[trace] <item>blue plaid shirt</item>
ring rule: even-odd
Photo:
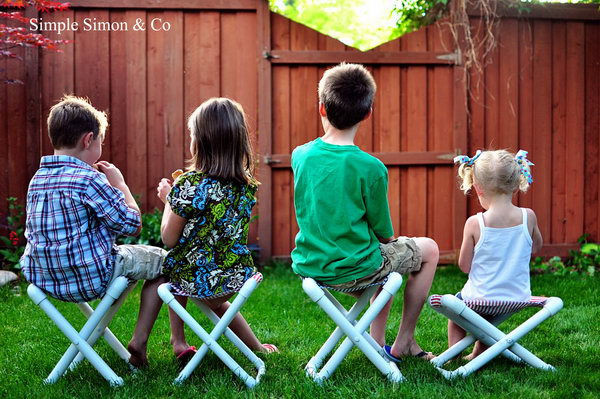
[[[97,298],[104,293],[112,276],[113,267],[118,249],[114,242],[118,235],[130,235],[135,233],[141,222],[139,213],[126,205],[123,193],[109,184],[106,176],[79,159],[67,156],[43,156],[40,167],[30,182],[27,198],[27,214],[25,235],[27,243],[21,263],[25,278],[54,297],[65,301],[80,302]]]

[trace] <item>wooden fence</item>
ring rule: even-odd
[[[269,12],[262,0],[213,1],[113,0],[75,0],[70,10],[53,15],[42,15],[45,21],[69,19],[126,22],[129,30],[106,32],[64,32],[59,38],[74,40],[59,53],[27,51],[24,63],[3,60],[7,76],[25,81],[25,85],[0,86],[0,152],[1,156],[0,199],[12,195],[24,199],[28,181],[37,168],[40,155],[51,153],[44,121],[50,106],[66,92],[89,97],[96,107],[110,111],[110,127],[103,156],[118,165],[146,210],[159,205],[154,189],[160,178],[183,166],[189,144],[184,118],[202,101],[213,96],[230,96],[242,104],[249,116],[256,150],[260,153],[259,177],[261,182],[257,222],[252,225],[250,240],[261,245],[263,257],[289,256],[297,230],[292,203],[293,188],[289,156],[294,147],[321,135],[316,96],[317,81],[326,68],[341,61],[365,63],[372,72],[379,86],[373,117],[364,123],[356,137],[360,147],[375,154],[388,166],[390,177],[389,196],[395,230],[400,234],[433,236],[449,261],[460,244],[464,219],[479,209],[476,199],[464,197],[457,188],[452,158],[457,152],[472,153],[478,148],[527,149],[533,162],[534,185],[527,195],[519,196],[519,204],[535,209],[546,243],[545,254],[564,254],[584,232],[600,240],[599,162],[600,132],[600,15],[593,6],[554,6],[535,9],[525,20],[507,12],[499,26],[499,45],[481,77],[472,72],[466,84],[460,58],[443,26],[428,27],[363,54],[310,29]],[[148,24],[155,18],[171,24],[170,31],[135,31],[130,29],[138,19]],[[477,15],[471,16],[474,28],[479,23]],[[3,202],[0,212],[7,212]]]

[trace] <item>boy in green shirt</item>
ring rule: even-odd
[[[382,280],[391,272],[409,274],[404,296],[403,318],[396,338],[392,347],[385,346],[385,326],[391,304],[391,300],[371,325],[371,334],[393,360],[405,356],[416,356],[429,360],[433,355],[422,350],[414,338],[415,325],[433,280],[439,256],[437,244],[429,238],[394,237],[387,195],[388,177],[387,170],[381,161],[354,146],[354,138],[361,122],[371,115],[376,86],[371,74],[361,65],[343,63],[325,72],[319,84],[319,112],[326,135],[296,148],[292,155],[292,167],[294,175],[294,200],[299,231],[296,237],[296,247],[292,252],[293,270],[301,276],[313,278],[324,284],[340,289],[357,289],[351,294],[357,296],[362,293],[360,288]]]

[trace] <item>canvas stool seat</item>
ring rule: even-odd
[[[518,343],[520,339],[544,321],[552,316],[562,309],[563,303],[559,297],[538,297],[534,296],[528,301],[503,301],[478,299],[474,300],[462,300],[453,295],[446,295],[433,295],[429,297],[429,304],[434,310],[452,320],[467,332],[467,336],[431,361],[444,376],[449,379],[459,376],[466,377],[479,369],[500,354],[516,362],[523,362],[540,369],[554,371],[554,367],[544,362]],[[453,371],[449,371],[442,368],[445,363],[457,356],[477,340],[483,342],[488,348],[481,354],[463,366]],[[523,323],[508,333],[503,332],[496,327],[514,314],[528,307],[537,307],[542,308]]]
[[[220,318],[199,298],[190,297],[191,301],[195,303],[200,309],[215,325],[212,331],[208,333],[188,312],[181,304],[175,300],[173,286],[168,283],[160,285],[157,292],[161,298],[192,330],[203,342],[201,346],[173,382],[179,384],[185,381],[198,366],[206,354],[210,350],[237,376],[250,388],[256,387],[265,371],[265,364],[228,326],[255,289],[262,280],[262,274],[256,273],[246,281],[225,313]],[[253,365],[257,371],[256,375],[252,376],[245,371],[216,341],[223,335],[232,342]]]
[[[302,286],[307,295],[334,321],[337,327],[316,354],[310,359],[305,368],[306,374],[316,382],[320,384],[332,375],[339,365],[354,346],[358,347],[380,372],[393,382],[402,382],[404,378],[394,362],[387,360],[383,348],[379,346],[366,330],[385,305],[398,291],[402,283],[402,278],[399,273],[393,272],[388,277],[386,281],[368,286],[360,296],[350,310],[346,310],[328,290],[332,290],[347,293],[353,290],[336,290],[335,288],[320,284],[312,278],[303,278]],[[360,319],[356,319],[366,307],[379,286],[383,286],[380,293]],[[324,361],[344,336],[347,336],[342,343],[326,362]]]
[[[73,370],[84,358],[90,361],[93,367],[113,386],[119,386],[123,384],[123,379],[116,374],[92,348],[98,340],[102,336],[119,357],[129,363],[130,354],[126,349],[108,328],[110,322],[122,304],[127,295],[134,287],[137,282],[129,280],[121,275],[112,282],[95,310],[86,302],[76,304],[82,312],[88,319],[79,333],[56,308],[49,299],[45,292],[33,284],[29,285],[27,291],[33,302],[41,308],[60,330],[72,343],[43,383],[50,384],[56,382],[68,369]]]

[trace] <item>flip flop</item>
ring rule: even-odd
[[[196,353],[197,352],[196,347],[192,346],[191,346],[187,348],[187,349],[183,351],[178,355],[176,357],[179,362],[181,367],[184,367],[189,361]]]
[[[417,354],[413,355],[413,357],[420,358],[422,358],[426,356],[430,355],[434,356],[432,352],[431,352],[422,351]],[[428,359],[423,359],[426,360],[430,360]]]
[[[391,351],[391,347],[387,345],[384,345],[383,349],[387,359],[392,361],[396,363],[398,363],[402,362],[402,358],[398,358],[392,355]]]
[[[278,353],[280,352],[278,348],[275,345],[271,344],[262,344],[263,347],[266,351],[266,353]]]

